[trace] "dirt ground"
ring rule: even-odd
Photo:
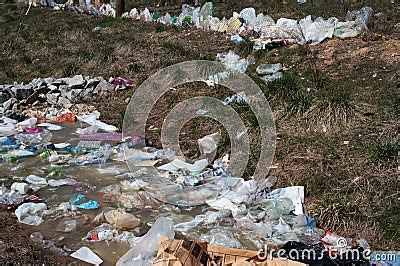
[[[293,46],[254,53],[256,63],[248,69],[247,74],[257,82],[267,97],[274,112],[279,137],[272,174],[278,177],[277,187],[304,185],[306,192],[306,205],[310,215],[317,219],[318,226],[348,238],[365,238],[374,250],[400,250],[398,153],[399,149],[400,74],[399,5],[375,4],[375,13],[384,12],[376,18],[368,32],[359,37],[345,40],[332,39],[315,46]],[[133,88],[92,102],[102,114],[102,119],[121,127],[127,99],[134,93],[134,89],[150,75],[160,69],[179,62],[197,59],[214,59],[217,53],[233,50],[242,56],[250,54],[251,44],[235,45],[221,34],[109,18],[99,18],[35,8],[25,17],[25,7],[2,4],[0,10],[0,84],[12,82],[28,82],[34,77],[63,77],[77,74],[106,77],[118,75],[135,81]],[[1,223],[0,244],[0,261],[38,262],[65,263],[65,258],[36,246],[29,241],[29,229],[17,223],[12,213],[2,210],[0,214]],[[195,84],[178,88],[162,97],[153,110],[147,126],[153,128],[146,134],[156,146],[160,146],[159,135],[163,119],[178,102],[194,96],[207,95],[222,99],[231,94],[223,88],[212,89],[203,85]],[[186,124],[181,133],[182,150],[191,157],[198,155],[196,139],[219,130],[223,135],[219,155],[229,151],[230,145],[224,129],[206,119],[195,119]],[[314,3],[298,8],[297,4],[261,6],[261,10],[275,18],[285,15],[300,19],[304,14],[344,16],[347,7],[374,4],[370,0],[345,7],[332,4],[325,8],[322,4]],[[252,152],[247,173],[249,177],[259,156],[259,132],[249,109],[244,106],[233,106],[243,118],[251,136]],[[266,85],[255,75],[255,67],[261,63],[283,63],[286,70],[283,80]],[[217,12],[222,16],[240,7],[217,7]],[[92,31],[96,27],[101,27],[99,31]]]

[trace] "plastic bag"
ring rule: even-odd
[[[99,116],[100,118],[100,113],[97,111],[87,115],[76,116],[79,121],[82,121],[92,126],[96,126],[100,129],[109,132],[116,131],[119,129],[114,126],[110,125],[109,125],[105,123],[98,120]]]
[[[170,238],[174,238],[175,233],[174,233],[172,220],[167,218],[162,217],[158,218],[148,233],[139,239],[137,241],[130,250],[121,257],[116,264],[118,266],[132,266],[136,265],[138,266],[151,265],[151,261],[156,253],[158,248],[158,242],[162,236]]]
[[[243,248],[242,244],[237,240],[236,239],[231,231],[221,228],[213,228],[215,229],[211,229],[208,233],[201,235],[200,240],[206,241],[208,243],[212,245],[214,245],[233,248]]]
[[[206,2],[201,8],[200,12],[201,20],[205,20],[209,18],[207,17],[213,16],[213,3],[211,2]]]
[[[20,222],[25,224],[37,226],[41,224],[44,221],[42,217],[43,213],[43,211],[47,209],[47,208],[46,204],[42,203],[24,203],[18,207],[15,211],[15,214]]]
[[[346,16],[346,21],[350,21],[355,20],[355,22],[357,26],[357,30],[361,32],[368,29],[367,25],[372,14],[373,10],[371,7],[364,7],[359,10],[355,11],[348,11],[347,15]]]
[[[326,20],[320,17],[317,18],[314,22],[311,20],[311,16],[307,16],[307,17],[299,21],[299,25],[307,42],[311,42],[313,44],[317,44],[321,42],[325,39],[328,38],[332,38],[335,27],[337,20],[336,18],[330,18]]]
[[[91,250],[87,247],[83,247],[71,254],[71,257],[84,261],[90,264],[97,265],[101,265],[99,264],[103,263],[103,260],[98,256]]]
[[[256,69],[257,74],[262,75],[266,75],[273,74],[277,72],[282,70],[282,64],[280,63],[276,63],[278,64],[263,64],[259,65]]]
[[[243,19],[244,19],[245,22],[247,26],[252,27],[254,27],[256,24],[256,12],[254,8],[245,8],[239,13],[239,17]]]
[[[239,55],[232,51],[227,52],[229,53],[221,53],[217,54],[217,60],[221,62],[230,69],[236,71],[240,73],[245,73],[248,67],[251,63],[249,59],[243,58],[241,59]]]

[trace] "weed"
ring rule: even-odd
[[[185,54],[185,49],[183,45],[179,43],[168,42],[164,42],[162,45],[163,47],[169,51],[174,54],[181,54],[181,55]]]
[[[165,29],[164,25],[160,24],[159,23],[156,27],[156,33],[160,33],[165,31]]]
[[[347,124],[355,115],[355,105],[351,99],[349,91],[340,86],[334,86],[332,85],[317,94],[318,99],[312,107],[307,111],[306,116],[308,121],[311,121],[311,124],[324,126],[326,129],[330,129],[343,125]]]
[[[253,54],[255,59],[257,60],[261,60],[262,59],[267,55],[269,51],[265,49],[259,49],[261,50],[256,50]]]
[[[388,139],[386,138],[376,141],[369,145],[370,158],[376,163],[387,164],[391,164],[396,161],[399,151],[400,138],[390,138]]]
[[[387,207],[384,211],[380,216],[378,222],[379,220],[379,226],[383,232],[383,238],[387,240],[396,240],[400,239],[400,230],[399,232],[400,224],[400,219],[397,218],[400,217],[400,205],[398,201],[393,203],[389,203]]]
[[[240,41],[239,47],[240,51],[242,51],[244,53],[248,54],[252,52],[253,50],[254,43],[248,38],[246,36],[241,43]]]
[[[358,215],[360,212],[358,205],[350,199],[342,196],[327,196],[322,199],[319,203],[316,209],[315,216],[319,221],[320,225],[327,229],[336,231],[342,229],[347,225],[350,220],[359,219],[364,218]]]

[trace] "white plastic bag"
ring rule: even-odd
[[[124,254],[118,261],[116,264],[118,266],[138,266],[151,265],[151,261],[156,253],[158,248],[158,244],[160,237],[165,236],[163,237],[174,238],[175,234],[173,228],[173,223],[171,219],[162,217],[157,219],[157,220],[147,234],[137,240],[129,251]]]
[[[43,213],[43,211],[47,209],[47,208],[46,204],[42,203],[23,203],[15,210],[15,214],[17,217],[19,222],[30,225],[38,226],[39,225],[44,221],[42,217]]]

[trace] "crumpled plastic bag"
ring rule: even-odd
[[[200,139],[198,139],[198,144],[200,149],[201,155],[205,157],[210,160],[210,159],[214,159],[213,158],[209,158],[208,156],[213,154],[217,149],[218,147],[218,143],[221,137],[220,133],[217,132],[217,133],[210,134]]]
[[[232,70],[236,71],[240,73],[245,73],[247,69],[252,63],[252,61],[246,58],[242,58],[234,52],[232,51],[227,52],[229,53],[218,53],[217,56],[217,60],[221,62],[227,67]]]
[[[231,231],[223,228],[214,228],[207,232],[208,233],[200,235],[200,240],[206,241],[208,243],[212,245],[228,247],[235,248],[243,248],[242,244],[237,240]]]
[[[256,12],[254,8],[245,8],[239,13],[239,17],[243,19],[245,21],[246,25],[250,27],[254,27],[256,24]]]
[[[347,15],[346,16],[346,21],[350,21],[354,20],[357,26],[358,30],[363,31],[368,29],[367,26],[370,18],[372,14],[373,10],[371,7],[364,7],[359,10],[353,11],[348,11]]]
[[[307,16],[307,17],[299,21],[299,25],[304,35],[305,39],[307,42],[311,42],[313,44],[317,44],[321,42],[325,39],[328,38],[332,38],[337,20],[336,18],[330,18],[326,20],[322,19],[324,18],[319,17],[313,22],[311,18],[311,16]]]
[[[38,226],[39,225],[44,221],[42,217],[43,216],[43,212],[47,209],[47,207],[45,203],[23,203],[15,210],[15,214],[17,217],[19,222],[30,225]]]

